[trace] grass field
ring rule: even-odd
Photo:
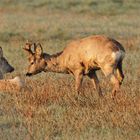
[[[24,89],[19,92],[9,92],[11,91],[0,92],[0,140],[139,140],[140,138],[140,55],[140,0],[67,0],[63,1],[57,0],[0,0],[0,46],[2,46],[6,57],[15,68],[15,72],[6,75],[5,78],[10,78],[19,75],[24,79],[27,85],[27,89]],[[126,51],[126,56],[123,65],[125,77],[120,93],[118,92],[114,101],[111,97],[111,85],[105,77],[99,72],[99,76],[102,88],[105,94],[104,98],[99,98],[91,83],[88,78],[84,79],[82,90],[79,96],[75,91],[74,86],[74,79],[71,75],[67,75],[52,73],[42,73],[30,78],[25,78],[26,69],[28,65],[26,55],[22,49],[27,39],[34,41],[39,41],[43,46],[45,52],[52,54],[62,50],[69,41],[75,39],[85,37],[89,35],[95,35],[97,34],[103,34],[114,38],[122,43]]]

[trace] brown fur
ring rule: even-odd
[[[71,73],[74,75],[76,82],[75,86],[78,91],[81,85],[82,81],[84,75],[86,75],[90,78],[94,85],[94,86],[98,91],[99,95],[103,95],[100,87],[98,78],[95,71],[101,69],[102,71],[105,75],[106,76],[110,75],[111,79],[111,81],[114,85],[113,93],[115,93],[119,89],[124,77],[122,69],[122,62],[124,57],[125,51],[123,47],[120,43],[113,39],[104,36],[98,35],[96,36],[92,36],[78,40],[70,42],[65,49],[61,52],[53,55],[49,55],[49,54],[44,55],[43,50],[40,44],[34,44],[35,48],[33,53],[31,50],[31,43],[29,48],[29,45],[24,47],[24,48],[28,53],[31,58],[29,59],[30,64],[28,69],[27,76],[30,76],[38,73],[42,71],[49,71],[63,73]],[[46,56],[48,57],[43,57]]]

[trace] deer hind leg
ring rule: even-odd
[[[116,68],[117,67],[112,65],[106,64],[104,68],[102,69],[104,74],[106,75],[104,76],[110,76],[110,79],[112,83],[114,86],[113,91],[112,89],[112,94],[115,95],[115,94],[120,88],[120,83],[117,76],[115,74]]]
[[[112,91],[112,94],[115,95],[118,90],[119,92],[120,86],[120,85],[119,81],[114,73],[113,75],[112,73],[111,77],[111,81],[114,85],[114,87]]]
[[[117,73],[117,77],[119,81],[120,86],[121,85],[124,78],[124,75],[122,69],[122,61],[118,63],[116,73]]]
[[[94,86],[94,87],[97,91],[100,97],[101,96],[103,95],[101,90],[98,78],[95,71],[90,71],[88,74],[88,76],[91,80]]]

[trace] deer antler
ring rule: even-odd
[[[28,52],[29,55],[33,55],[34,53],[33,54],[31,47],[33,46],[31,45],[35,45],[34,44],[30,42],[29,43],[28,39],[24,47],[22,48],[27,52]]]
[[[41,44],[38,42],[36,43],[34,43],[34,50],[35,54],[41,56],[42,52],[43,54],[43,49]]]

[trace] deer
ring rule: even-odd
[[[28,54],[29,65],[27,71],[26,76],[32,76],[44,71],[45,72],[52,72],[68,74],[72,74],[75,78],[75,88],[78,93],[79,93],[82,82],[84,76],[88,76],[92,82],[94,87],[97,91],[99,95],[99,96],[103,96],[103,92],[102,92],[99,80],[97,76],[96,71],[101,70],[105,76],[106,77],[110,77],[110,80],[113,85],[112,94],[114,94],[118,91],[120,90],[120,85],[121,87],[124,77],[124,76],[122,68],[122,62],[124,58],[125,54],[125,50],[123,46],[119,42],[112,38],[102,35],[92,35],[94,36],[90,36],[80,39],[74,40],[68,43],[64,49],[64,50],[58,53],[54,54],[51,55],[43,52],[43,49],[40,43],[36,43],[26,42],[25,46],[23,48]],[[34,46],[34,48],[32,51],[32,46]]]
[[[23,80],[19,79],[21,78],[17,76],[15,78],[9,79],[4,79],[4,74],[13,72],[14,71],[14,67],[9,64],[8,60],[4,57],[3,52],[3,50],[1,46],[0,49],[0,91],[6,91],[7,89],[11,90],[15,89],[17,90],[21,89],[22,86],[23,88]]]
[[[13,66],[10,65],[7,60],[4,56],[3,54],[3,50],[1,46],[0,49],[0,79],[3,79],[4,74],[13,72],[14,70]]]

